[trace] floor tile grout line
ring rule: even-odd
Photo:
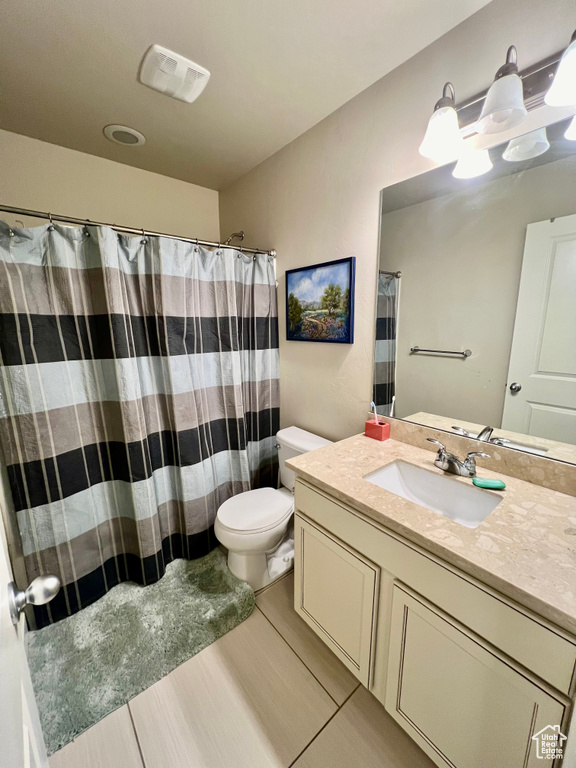
[[[296,651],[273,623],[259,606],[255,604],[255,606],[268,622],[290,649],[316,681],[322,688],[333,702],[338,709],[340,706],[321,681],[315,674]]]
[[[256,591],[255,592],[255,597],[258,598],[262,594],[271,589],[277,585],[283,580],[294,573],[292,568],[285,573],[278,577],[276,580]]]
[[[136,741],[142,764],[143,768],[147,768],[147,767],[140,741],[131,710],[129,700],[126,704],[134,733]]]
[[[288,766],[287,768],[292,768],[305,753],[319,736],[342,709],[359,688],[361,683],[358,683],[354,689],[337,709],[329,718],[319,731],[315,735]]]

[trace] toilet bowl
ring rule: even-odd
[[[218,511],[214,527],[216,537],[228,550],[228,566],[231,572],[242,580],[248,582],[256,591],[268,585],[283,573],[270,577],[267,558],[282,542],[291,519],[294,507],[293,498],[294,474],[285,465],[285,460],[332,443],[323,438],[296,427],[287,427],[276,434],[279,456],[281,488],[277,490],[272,488],[262,488],[244,492],[230,498],[221,505]]]
[[[247,582],[255,589],[259,589],[269,584],[266,554],[270,553],[279,545],[283,538],[293,511],[293,495],[286,489],[262,488],[238,494],[222,504],[218,511],[214,529],[216,537],[228,550],[228,565],[232,573],[242,580]]]

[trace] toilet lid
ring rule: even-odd
[[[230,498],[221,505],[218,511],[218,518],[221,524],[232,530],[240,532],[251,532],[265,530],[279,524],[293,511],[293,498],[287,494],[271,488],[263,488],[241,493]]]

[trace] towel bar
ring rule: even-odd
[[[459,356],[465,359],[473,354],[469,348],[463,351],[453,351],[433,349],[422,349],[417,346],[415,346],[410,349],[411,354],[422,353],[429,353],[443,355],[450,355]]]

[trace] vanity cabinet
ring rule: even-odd
[[[556,626],[320,490],[298,478],[295,491],[295,609],[440,768],[533,768],[541,764],[532,736],[547,726],[558,726],[566,734],[576,691],[576,639]],[[560,768],[562,761],[545,761],[552,768]]]
[[[464,627],[403,586],[394,585],[389,661],[385,705],[387,710],[426,752],[440,765],[452,768],[525,768],[543,764],[535,752],[532,736],[548,725],[562,724],[566,707],[534,682],[521,670],[487,646]]]
[[[377,612],[376,607],[379,579],[379,568],[357,552],[331,537],[312,524],[297,516],[295,520],[295,561],[299,564],[295,571],[295,609],[350,670],[365,686],[369,687],[373,656],[374,636]]]

